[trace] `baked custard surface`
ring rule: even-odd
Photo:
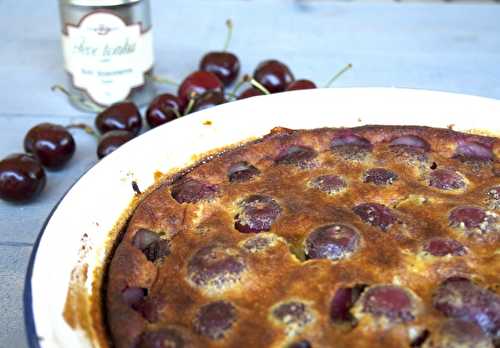
[[[113,345],[117,347],[288,347],[292,348],[325,347],[494,347],[500,343],[500,164],[500,139],[461,133],[446,129],[408,126],[364,126],[359,128],[299,130],[277,128],[261,139],[227,151],[167,180],[141,202],[131,218],[126,231],[111,260],[106,287],[106,312]]]

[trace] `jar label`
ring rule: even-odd
[[[153,52],[152,29],[143,33],[141,24],[128,25],[119,17],[109,12],[97,11],[85,16],[78,26],[67,25],[62,40],[65,68],[72,78],[74,86],[85,91],[94,102],[102,106],[106,106],[125,99],[130,95],[132,89],[144,85],[146,72],[152,69],[154,60]]]

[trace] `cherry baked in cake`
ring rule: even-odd
[[[112,343],[116,347],[281,347],[285,348],[334,347],[418,347],[429,348],[462,347],[492,348],[500,345],[500,139],[426,127],[398,126],[365,126],[347,129],[293,130],[278,128],[263,138],[214,156],[164,181],[137,206],[111,260],[106,283],[106,313]]]

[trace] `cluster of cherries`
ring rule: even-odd
[[[232,33],[232,22],[227,20],[228,34],[223,51],[209,52],[202,57],[198,70],[187,76],[178,87],[177,95],[169,93],[160,94],[151,101],[145,115],[146,122],[151,129],[193,112],[205,109],[231,101],[266,94],[295,90],[316,88],[315,82],[305,79],[295,80],[294,76],[287,65],[277,60],[267,60],[260,63],[254,71],[253,76],[245,75],[239,82],[235,83],[240,73],[240,60],[235,54],[227,51]],[[0,161],[0,199],[13,202],[26,202],[37,196],[43,189],[46,183],[44,167],[50,170],[60,170],[71,159],[75,151],[75,142],[68,128],[82,128],[97,137],[96,133],[91,127],[84,125],[63,126],[49,123],[42,123],[32,128],[25,137],[24,145],[26,153],[11,155]],[[95,119],[95,126],[101,134],[97,148],[97,155],[100,160],[139,134],[142,128],[142,116],[137,106],[128,100],[113,105],[98,113]],[[332,78],[327,86],[331,85],[336,78],[351,67],[350,63]],[[231,84],[236,84],[231,93],[224,90]],[[54,86],[69,96],[72,96],[60,86]],[[157,78],[159,82],[177,83]],[[248,86],[243,92],[237,93],[244,85]]]
[[[25,153],[18,153],[12,154],[0,161],[0,199],[12,202],[25,202],[31,200],[41,193],[46,184],[46,177],[45,168],[51,171],[58,171],[65,167],[75,153],[76,146],[74,138],[69,130],[73,128],[80,128],[97,137],[96,132],[89,126],[82,124],[70,125],[65,127],[61,125],[50,123],[42,123],[35,126],[28,131],[24,139],[24,147]],[[128,102],[111,106],[96,116],[95,125],[101,135],[97,147],[97,158],[102,158],[115,150],[122,144],[131,139],[139,133],[142,127],[141,115],[139,109],[133,103]]]

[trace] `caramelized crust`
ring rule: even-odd
[[[425,127],[367,126],[349,129],[290,130],[278,128],[262,139],[224,153],[165,183],[143,200],[130,220],[128,228],[113,257],[108,274],[106,311],[113,343],[117,348],[134,347],[491,347],[500,339],[500,215],[500,139]]]

